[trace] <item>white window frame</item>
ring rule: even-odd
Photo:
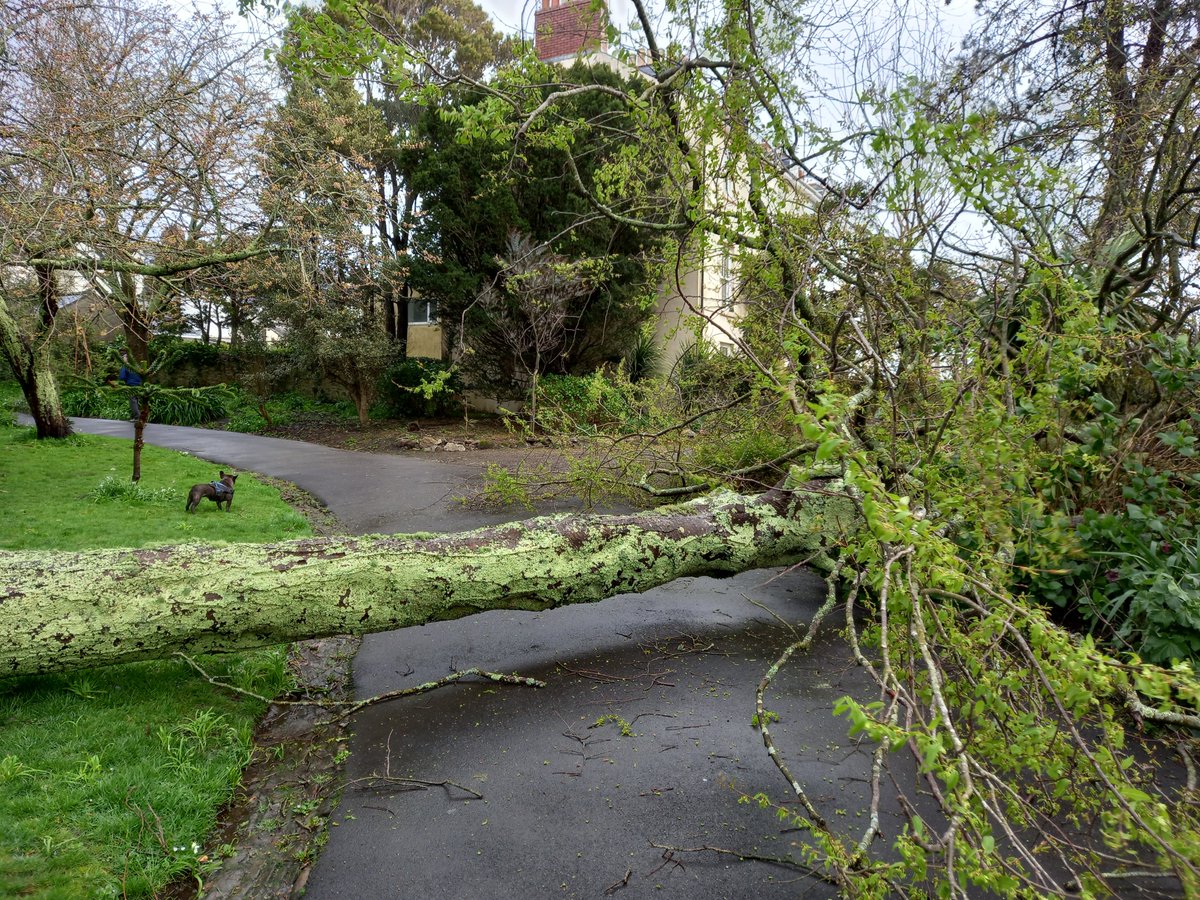
[[[438,323],[436,301],[417,299],[408,301],[408,321],[410,325],[432,325]]]

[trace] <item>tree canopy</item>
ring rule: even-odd
[[[917,816],[893,845],[901,864],[876,856],[871,826],[857,842],[841,837],[797,782],[790,783],[811,830],[810,851],[847,892],[879,896],[919,884],[953,897],[978,891],[1058,893],[1065,889],[1022,836],[1031,824],[1084,891],[1112,886],[1110,867],[1052,826],[1064,817],[1093,821],[1129,866],[1143,852],[1195,889],[1197,821],[1180,793],[1123,785],[1124,712],[1195,724],[1196,594],[1192,513],[1195,503],[1197,180],[1196,20],[1191,10],[1157,2],[1062,7],[985,4],[963,47],[938,42],[933,11],[682,0],[661,10],[635,0],[625,62],[642,75],[621,88],[526,60],[462,86],[463,78],[393,84],[434,109],[424,121],[502,169],[502,178],[480,179],[460,164],[437,172],[443,192],[430,198],[429,255],[413,266],[444,279],[432,288],[469,303],[488,269],[484,252],[453,269],[446,235],[495,245],[507,236],[494,222],[500,210],[536,222],[507,186],[531,173],[567,177],[546,209],[559,233],[596,223],[666,235],[679,281],[707,241],[734,249],[745,328],[731,329],[694,301],[691,312],[724,329],[746,374],[776,401],[796,454],[833,469],[861,511],[863,526],[841,546],[834,575],[873,616],[853,646],[880,685],[880,703],[844,705],[854,729],[879,743],[875,790],[890,748],[916,752],[944,817],[936,825]],[[410,53],[382,39],[365,18],[363,31],[319,36],[330,58]],[[583,101],[608,109],[623,147],[595,160],[586,151],[598,120],[574,112]],[[450,216],[451,201],[481,214]],[[549,169],[538,170],[537,151],[548,150]]]
[[[914,23],[913,10],[678,0],[659,10],[633,0],[635,53],[620,51],[631,77],[546,66],[532,59],[449,71],[445,55],[393,31],[379,7],[340,0],[292,20],[293,117],[305,110],[307,85],[325,93],[295,136],[312,179],[285,193],[291,223],[355,207],[356,213],[291,232],[311,241],[295,258],[316,302],[357,290],[367,195],[381,183],[379,233],[410,235],[390,244],[397,272],[469,328],[473,310],[494,313],[513,273],[513,230],[567,261],[605,259],[634,276],[598,283],[585,308],[606,341],[635,320],[660,255],[668,283],[680,282],[714,243],[736,256],[740,328],[691,299],[690,312],[728,337],[732,377],[781,424],[796,475],[833,477],[809,493],[849,503],[855,524],[826,547],[832,598],[845,601],[847,641],[880,690],[874,703],[845,698],[837,710],[877,749],[864,831],[850,837],[791,775],[768,805],[797,804],[807,859],[849,896],[1112,893],[1144,870],[1175,878],[1186,894],[1200,890],[1200,827],[1193,789],[1140,778],[1132,749],[1138,729],[1200,726],[1200,552],[1195,539],[1200,492],[1195,430],[1200,421],[1197,273],[1200,266],[1200,82],[1195,9],[1159,0],[1062,6],[986,4],[962,47],[936,43],[933,15]],[[611,442],[612,478],[672,472],[682,493],[703,490],[716,476],[694,477],[699,455],[654,440],[693,432],[724,406],[696,410]],[[371,182],[369,155],[339,144],[336,90],[322,85],[369,74],[391,110],[396,165]],[[892,753],[913,757],[935,813],[910,809],[908,827],[883,846],[874,814]],[[608,346],[588,339],[564,368],[606,359]],[[576,533],[554,552],[572,558],[589,540]],[[158,560],[133,556],[128,590],[142,574]],[[1190,767],[1195,735],[1182,730],[1176,745]],[[26,595],[35,576],[16,574],[8,591]],[[257,559],[248,577],[273,577],[272,560]],[[363,81],[343,96],[357,117]],[[734,524],[748,513],[736,506],[719,514]],[[445,540],[469,555],[473,537]],[[769,715],[755,723],[771,746]],[[670,515],[641,524],[670,530]],[[348,182],[346,160],[364,158]]]
[[[655,180],[667,174],[652,163],[629,166],[630,139],[635,129],[626,97],[642,87],[637,76],[622,76],[606,66],[579,63],[561,74],[543,66],[543,100],[555,93],[558,82],[596,86],[548,107],[552,122],[514,143],[510,137],[520,123],[514,112],[497,128],[474,128],[473,123],[490,112],[491,93],[475,87],[452,92],[441,102],[424,109],[411,145],[403,152],[421,203],[408,259],[409,283],[418,295],[437,301],[441,320],[465,347],[487,338],[492,322],[477,304],[481,293],[505,277],[510,237],[516,233],[569,260],[606,262],[609,273],[571,303],[567,340],[555,358],[545,360],[546,371],[581,372],[621,357],[652,310],[663,272],[663,240],[660,232],[599,215],[588,200],[590,192],[642,199],[640,212],[647,221],[657,221],[656,198],[647,196]],[[493,359],[491,380],[510,380],[518,359]]]
[[[49,341],[61,306],[88,292],[105,303],[120,322],[132,354],[146,362],[150,331],[178,318],[177,292],[182,274],[263,253],[253,242],[225,245],[246,221],[252,171],[239,151],[239,142],[252,132],[266,98],[255,50],[236,39],[228,22],[218,17],[197,17],[184,22],[164,6],[118,2],[101,7],[68,3],[16,3],[0,8],[0,27],[4,35],[5,90],[0,98],[0,348],[20,383],[42,436],[61,436],[69,431],[49,369]]]

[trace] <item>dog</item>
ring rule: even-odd
[[[238,474],[229,474],[219,471],[220,480],[207,483],[194,484],[190,490],[185,508],[185,512],[193,512],[204,497],[213,500],[217,505],[219,510],[224,502],[226,512],[230,511],[234,494],[234,488]]]

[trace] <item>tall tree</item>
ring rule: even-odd
[[[379,300],[386,290],[379,249],[367,233],[375,205],[370,182],[363,174],[370,171],[369,152],[386,133],[377,109],[364,105],[349,82],[337,81],[317,90],[307,78],[293,79],[287,99],[267,127],[262,156],[264,190],[260,202],[272,221],[272,231],[288,250],[252,274],[256,292],[267,304],[271,320],[284,326],[284,338],[294,363],[310,371],[317,371],[346,390],[365,425],[379,378],[391,358],[393,349],[380,320]]]
[[[1128,744],[1145,718],[1195,728],[1200,689],[1187,656],[1197,654],[1194,530],[1196,414],[1200,413],[1195,282],[1198,153],[1195,104],[1194,8],[1170,3],[1036,7],[1041,26],[1010,31],[1000,51],[953,64],[920,43],[902,16],[885,21],[892,62],[863,41],[858,19],[835,7],[678,0],[656,20],[643,0],[632,0],[644,52],[641,87],[619,90],[526,61],[471,86],[483,97],[456,110],[459,140],[505,142],[514,167],[536,148],[562,148],[564,170],[590,218],[671,234],[680,249],[680,273],[702,234],[736,247],[761,305],[754,328],[727,337],[784,413],[796,455],[839,476],[814,490],[846,497],[861,516],[839,541],[830,577],[846,589],[845,635],[858,662],[879,687],[877,703],[841,702],[853,730],[876,745],[862,832],[849,836],[787,764],[774,741],[761,689],[755,725],[781,770],[786,801],[762,795],[807,830],[802,860],[850,895],[1063,895],[1074,891],[1119,893],[1140,872],[1175,878],[1184,894],[1200,887],[1200,819],[1190,790],[1133,781]],[[600,121],[557,115],[585,96],[618,103],[626,151],[609,158],[589,181],[573,134]],[[919,800],[894,779],[910,824],[881,850],[877,812],[891,752],[912,753],[923,777]],[[417,64],[407,47],[379,44],[377,31],[350,29],[307,35],[329,60],[393,53]],[[837,100],[820,74],[844,45],[853,82],[836,117],[805,103],[811,95]],[[1138,107],[1127,103],[1134,54],[1163,66],[1169,30],[1178,51]],[[1095,617],[1091,635],[1073,635],[1041,603]],[[580,532],[573,547],[549,552],[570,559],[592,543]],[[1003,103],[1038,81],[1049,93]],[[1059,85],[1092,86],[1071,104]],[[816,184],[804,209],[791,187]],[[910,58],[931,62],[926,72],[904,72]],[[748,512],[736,506],[721,514],[736,524]],[[1123,248],[1125,223],[1132,223],[1132,253]],[[675,533],[670,512],[653,527]],[[702,412],[673,426],[682,433]]]
[[[478,91],[451,94],[447,105],[428,108],[420,123],[416,141],[405,151],[422,204],[409,259],[410,283],[421,296],[437,302],[440,316],[455,340],[467,347],[487,339],[491,321],[476,303],[477,296],[504,279],[510,233],[518,232],[570,261],[608,260],[609,274],[573,300],[567,314],[563,347],[552,362],[554,372],[590,371],[604,362],[619,358],[653,309],[662,275],[662,231],[601,216],[591,204],[591,193],[634,205],[645,221],[657,224],[667,216],[661,197],[654,193],[655,179],[667,176],[653,159],[639,158],[629,142],[635,132],[627,94],[644,89],[639,79],[621,76],[608,67],[579,65],[564,74],[566,81],[592,87],[548,108],[549,121],[515,150],[509,138],[520,122],[510,115],[499,128],[472,128],[471,121],[492,113],[488,94]],[[521,360],[510,355],[492,361],[510,372]],[[542,87],[542,99],[550,98],[556,88],[549,84]]]
[[[311,28],[341,27],[358,28],[378,47],[391,44],[413,49],[413,54],[366,53],[343,61],[335,73],[326,68],[315,78],[310,76],[323,62],[294,41],[286,40],[277,57],[286,75],[306,80],[312,91],[330,91],[329,100],[344,109],[351,96],[382,114],[382,131],[374,121],[371,141],[358,143],[364,178],[370,182],[377,204],[372,218],[363,225],[372,229],[388,277],[379,298],[385,330],[403,347],[407,337],[408,296],[406,261],[418,198],[411,167],[412,157],[401,150],[412,141],[422,108],[411,96],[420,86],[458,77],[477,79],[486,71],[511,57],[509,42],[495,28],[487,14],[472,0],[433,3],[426,0],[389,0],[383,3],[362,5],[330,2],[315,10],[302,10],[294,14],[292,33]]]
[[[0,102],[0,264],[7,305],[16,310],[17,331],[4,339],[14,371],[38,373],[22,381],[31,407],[39,417],[39,433],[61,433],[62,413],[50,405],[43,351],[52,336],[62,290],[37,272],[61,272],[110,304],[121,320],[131,352],[144,363],[151,328],[178,313],[171,282],[180,273],[262,253],[253,245],[226,252],[221,243],[252,215],[243,195],[251,173],[239,145],[264,108],[263,72],[255,62],[256,50],[242,42],[222,19],[199,16],[184,21],[166,7],[121,1],[111,4],[5,4],[0,10],[5,37],[6,89]],[[22,315],[32,301],[42,308],[38,317]],[[36,323],[33,331],[20,331],[20,324]]]
[[[1147,290],[1166,299],[1174,318],[1187,310],[1179,306],[1193,277],[1187,259],[1197,242],[1194,161],[1200,152],[1200,82],[1196,67],[1200,43],[1200,22],[1192,5],[1155,0],[1109,0],[1067,8],[981,4],[982,19],[959,66],[958,76],[1003,116],[1009,144],[1052,158],[1071,173],[1080,190],[1060,210],[1042,210],[1059,240],[1076,241],[1075,253],[1089,260],[1101,278],[1095,298],[1103,311],[1127,303]]]

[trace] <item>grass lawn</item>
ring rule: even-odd
[[[251,753],[251,733],[262,704],[216,690],[179,660],[124,665],[61,676],[0,680],[0,897],[59,898],[149,896],[183,873],[201,879],[223,850],[206,845],[219,806],[232,792]],[[306,521],[279,498],[278,492],[246,473],[239,478],[232,513],[220,512],[207,500],[194,515],[183,512],[190,484],[216,478],[217,465],[148,445],[143,452],[143,481],[131,492],[132,441],[82,435],[62,441],[35,441],[32,430],[0,426],[0,549],[72,549],[188,542],[271,541],[310,534]],[[258,693],[273,695],[290,685],[285,647],[203,659],[206,668]]]

